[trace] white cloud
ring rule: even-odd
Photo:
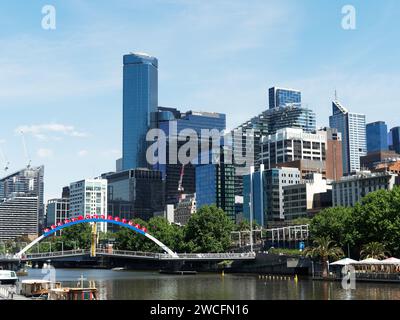
[[[14,132],[19,133],[23,132],[26,134],[31,134],[35,137],[40,140],[44,140],[48,139],[49,135],[57,134],[61,134],[66,136],[79,137],[86,137],[87,133],[76,130],[74,126],[70,125],[66,125],[57,123],[49,123],[51,124],[31,125],[23,125],[16,128]],[[52,135],[52,139],[59,140],[59,137],[53,136]]]
[[[81,150],[78,152],[78,156],[81,157],[83,157],[88,155],[88,151],[86,150]]]
[[[53,156],[53,151],[51,149],[41,148],[37,150],[37,155],[41,158],[48,158]]]

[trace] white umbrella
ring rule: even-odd
[[[344,258],[344,259],[339,260],[330,264],[331,265],[346,265],[358,263],[358,261],[348,258]]]
[[[400,264],[400,259],[399,259],[392,257],[387,259],[386,259],[382,261],[382,263],[389,264],[396,264],[394,265]]]
[[[369,258],[362,260],[357,263],[359,264],[381,264],[382,262],[382,261],[372,258]]]

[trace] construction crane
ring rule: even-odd
[[[0,153],[3,160],[5,166],[4,167],[4,172],[6,173],[9,168],[9,164],[10,164],[1,146],[0,147]]]
[[[185,164],[182,164],[182,166],[180,174],[180,178],[178,184],[178,188],[179,196],[178,201],[181,202],[184,190],[183,186],[183,182],[184,172]]]
[[[26,166],[28,170],[31,166],[31,160],[27,147],[25,137],[23,130],[20,131],[22,137],[23,147],[24,147],[25,157],[27,161],[27,166]]]

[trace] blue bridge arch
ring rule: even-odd
[[[177,253],[174,252],[164,244],[160,241],[148,233],[146,229],[139,226],[131,221],[127,222],[124,218],[121,222],[121,219],[117,218],[110,217],[106,218],[100,217],[88,217],[84,218],[82,217],[70,219],[71,221],[67,219],[65,223],[60,223],[55,226],[55,225],[48,229],[45,229],[44,233],[29,244],[19,252],[15,256],[20,257],[23,255],[30,249],[35,245],[44,239],[60,230],[71,227],[71,226],[84,223],[109,223],[121,226],[129,229],[146,237],[155,243],[167,253],[173,257],[178,257]]]

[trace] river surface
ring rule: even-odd
[[[63,286],[77,287],[82,274],[85,279],[85,286],[89,285],[86,281],[94,281],[99,292],[99,300],[130,300],[153,299],[159,300],[182,299],[205,300],[209,299],[222,300],[310,300],[345,300],[366,299],[377,300],[381,299],[400,300],[400,284],[366,283],[356,283],[356,290],[343,290],[340,282],[330,282],[306,280],[300,280],[296,283],[293,279],[289,280],[271,280],[259,279],[258,275],[227,274],[223,276],[219,274],[175,275],[164,275],[157,272],[135,271],[118,271],[95,269],[55,269],[56,281],[62,282]],[[30,269],[27,277],[20,277],[20,280],[29,279],[42,279],[50,274],[41,269]]]

